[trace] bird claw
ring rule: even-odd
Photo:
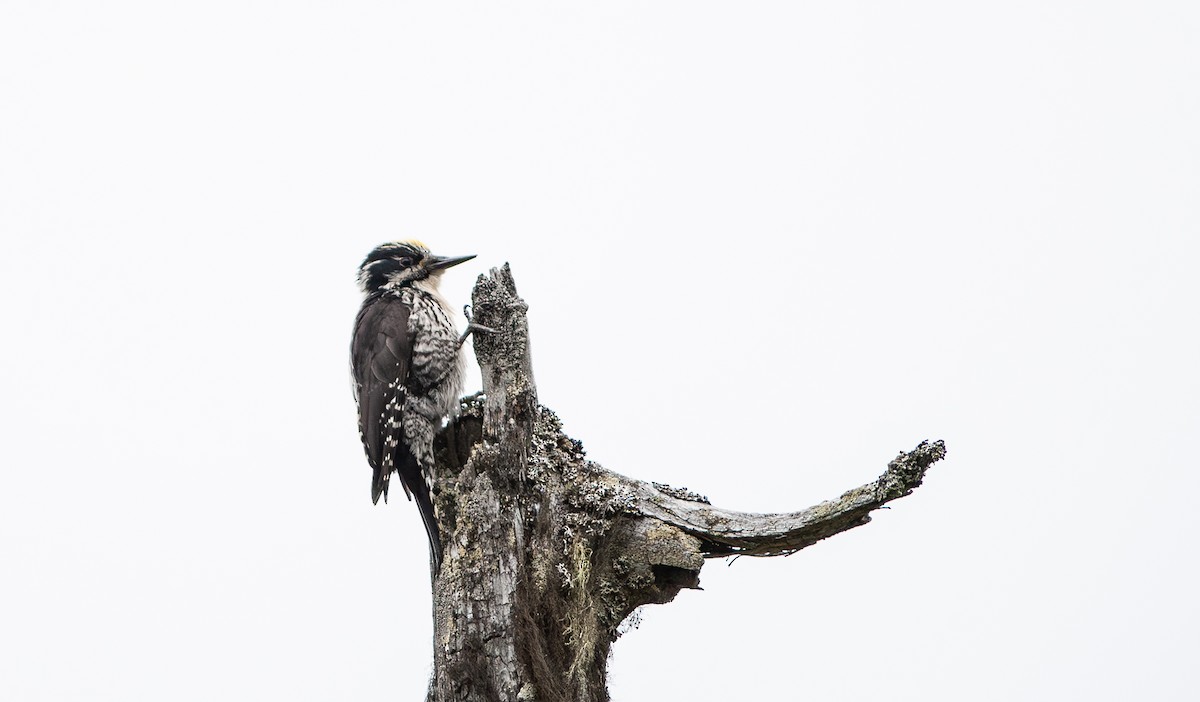
[[[468,304],[463,306],[463,314],[467,321],[467,327],[460,337],[458,343],[460,347],[472,333],[476,331],[490,333],[498,333],[498,330],[473,322],[472,306]]]

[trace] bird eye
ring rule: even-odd
[[[402,267],[407,267],[411,266],[413,262],[412,258],[408,257],[403,257],[398,260]]]

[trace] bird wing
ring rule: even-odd
[[[382,295],[366,299],[356,321],[352,346],[351,361],[359,412],[359,430],[368,459],[375,473],[372,489],[372,498],[376,503],[381,493],[386,498],[388,479],[398,460],[403,461],[405,457],[396,455],[398,449],[403,452],[401,420],[405,386],[412,356],[412,338],[408,326],[410,307],[398,298]]]

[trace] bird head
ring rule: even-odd
[[[365,294],[370,294],[386,288],[396,288],[412,284],[417,281],[429,280],[435,287],[441,275],[446,269],[474,258],[474,255],[455,257],[438,256],[431,253],[427,246],[415,239],[382,244],[373,250],[360,265],[358,278],[360,287]]]

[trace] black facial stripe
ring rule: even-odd
[[[380,260],[370,261],[365,261],[361,269],[365,278],[365,285],[368,290],[375,290],[384,285],[387,281],[389,275],[402,269],[398,261],[391,258],[385,258]]]

